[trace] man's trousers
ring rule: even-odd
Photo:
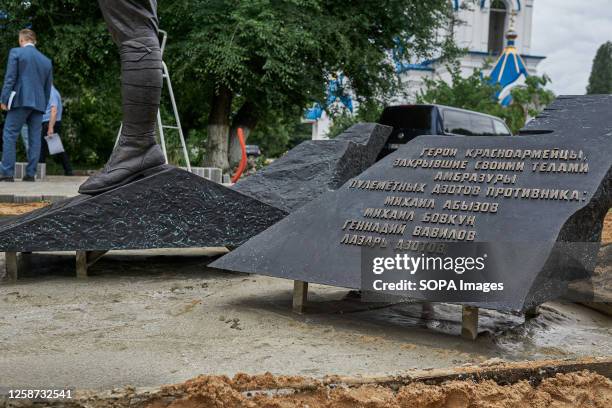
[[[140,0],[136,1],[114,0],[99,0],[101,10],[114,41],[120,49],[121,69],[123,120],[122,135],[130,137],[154,138],[156,131],[156,120],[160,102],[162,83],[162,74],[161,55],[158,35],[157,0]]]
[[[39,160],[41,141],[40,137],[42,124],[43,113],[29,108],[14,108],[7,112],[3,133],[2,175],[13,178],[16,159],[16,142],[19,137],[24,124],[28,124],[28,145],[27,154],[28,164],[26,168],[26,175],[32,177],[36,176],[37,164]]]
[[[42,126],[41,141],[41,149],[39,163],[46,163],[46,160],[49,155],[49,151],[47,143],[45,139],[48,133],[49,122],[43,122]],[[73,175],[73,172],[69,157],[66,151],[51,156],[57,161],[60,160],[64,169],[64,173],[67,177]],[[54,132],[61,136],[61,121],[55,123],[54,128]]]

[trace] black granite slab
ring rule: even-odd
[[[98,250],[237,246],[284,217],[285,212],[221,185],[168,165],[164,170],[114,190],[96,196],[82,195],[55,203],[22,216],[0,221],[0,251],[19,251]]]
[[[234,185],[235,190],[288,212],[293,211],[326,192],[336,190],[349,179],[357,175],[375,163],[377,157],[387,140],[393,128],[373,123],[358,123],[333,139],[323,140],[305,141],[268,166]]]
[[[560,296],[570,281],[587,277],[593,270],[605,215],[612,204],[612,96],[559,97],[546,111],[527,126],[523,136],[507,137],[422,136],[402,147],[345,184],[337,191],[328,193],[296,210],[284,219],[212,264],[216,268],[267,275],[349,288],[361,288],[361,259],[368,251],[384,245],[395,253],[398,242],[420,241],[442,243],[477,243],[486,245],[497,270],[496,274],[507,281],[506,297],[466,302],[474,306],[508,310],[522,310]],[[350,230],[346,220],[406,225],[400,234]],[[443,181],[433,179],[440,173],[453,173],[508,177],[507,182]],[[412,220],[397,221],[364,216],[367,208],[414,211]],[[463,216],[474,216],[473,223],[460,225],[425,222],[427,213]],[[431,162],[437,160],[466,161],[465,169],[453,170],[409,165],[410,159]],[[384,201],[391,196],[409,199],[434,199],[433,208],[392,206]],[[447,200],[465,202],[468,207],[477,202],[498,205],[497,210],[484,212],[443,208]],[[478,194],[462,193],[434,193],[436,184],[460,187],[464,189],[480,187]],[[390,191],[384,181],[408,183],[416,187],[414,192]],[[482,153],[494,150],[511,152],[511,157],[521,151],[522,158],[485,158]],[[449,157],[430,157],[421,153],[436,149],[458,149]],[[495,162],[507,167],[503,170],[482,169],[483,162]],[[443,238],[434,234],[432,228],[456,230]],[[419,299],[439,298],[425,292],[419,294]],[[459,240],[460,230],[465,237]]]
[[[231,188],[222,186],[169,166],[163,171],[104,194],[95,196],[81,195],[19,217],[0,220],[0,251],[112,250],[117,249],[178,248],[216,246],[235,247],[282,219],[288,212],[325,193],[336,189],[349,179],[374,163],[392,128],[380,125],[363,123],[355,125],[333,140],[304,142],[268,167]]]

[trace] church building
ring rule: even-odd
[[[459,0],[452,0],[457,18],[460,22],[455,28],[454,36],[457,44],[460,48],[467,49],[467,53],[459,59],[460,67],[463,75],[468,76],[477,68],[482,68],[487,61],[494,64],[493,69],[507,46],[513,46],[515,55],[519,56],[517,64],[523,63],[527,74],[531,75],[536,73],[537,66],[545,57],[531,54],[531,38],[534,0],[477,0],[476,4]],[[407,96],[404,102],[413,102],[416,95],[423,85],[423,78],[440,78],[450,81],[451,77],[445,65],[435,60],[430,60],[415,64],[397,64],[396,69],[407,91]]]
[[[546,57],[531,54],[531,40],[534,0],[478,0],[474,1],[450,0],[458,21],[454,29],[454,38],[458,46],[468,51],[458,59],[462,75],[470,76],[475,69],[482,68],[488,63],[490,67],[485,73],[491,76],[491,81],[501,84],[502,90],[498,97],[503,106],[510,103],[510,89],[523,83],[526,76],[536,74],[538,64]],[[395,61],[396,71],[400,78],[404,92],[396,98],[396,103],[414,103],[417,95],[424,85],[424,78],[439,78],[449,82],[452,78],[444,62],[432,59],[415,63],[410,63]],[[336,95],[333,90],[341,89],[336,82],[340,83],[346,79],[341,77],[329,83],[326,106],[316,105],[307,111],[303,121],[313,124],[312,139],[325,139],[332,122],[327,111],[334,107],[353,111],[353,102],[345,95]]]

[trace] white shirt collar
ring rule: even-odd
[[[31,43],[26,43],[24,46],[24,47],[31,46],[35,47],[35,44]]]

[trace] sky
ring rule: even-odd
[[[539,74],[547,73],[553,83],[549,86],[557,95],[566,94],[585,94],[593,59],[599,46],[606,41],[612,41],[612,0],[534,0],[534,10],[531,54],[542,55],[548,57],[538,65]]]

